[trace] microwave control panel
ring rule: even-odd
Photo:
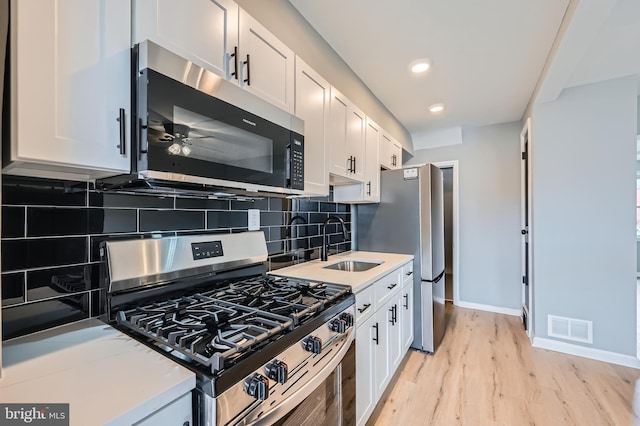
[[[290,185],[291,189],[297,189],[304,190],[304,145],[303,140],[293,137],[291,145],[290,172]]]

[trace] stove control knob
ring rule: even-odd
[[[246,380],[244,384],[244,389],[247,394],[253,397],[258,400],[267,400],[269,393],[269,383],[267,378],[257,373],[251,377]]]
[[[268,378],[278,383],[283,384],[287,381],[288,377],[288,368],[287,364],[279,360],[275,360],[265,366],[265,371]]]
[[[320,338],[313,336],[308,336],[302,341],[302,345],[305,350],[312,353],[316,354],[320,354],[322,349],[322,342]]]
[[[347,328],[353,326],[354,324],[354,318],[352,314],[345,312],[340,315],[340,319],[344,321],[345,321],[346,325]]]
[[[345,321],[341,319],[337,318],[336,318],[329,322],[329,329],[334,332],[339,333],[343,333],[345,332],[347,327]]]

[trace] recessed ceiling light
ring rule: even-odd
[[[426,71],[431,67],[432,63],[431,59],[425,58],[421,58],[411,62],[409,66],[412,72],[417,73],[421,73]]]
[[[445,105],[441,103],[437,103],[429,107],[429,111],[433,113],[438,113],[444,110]]]

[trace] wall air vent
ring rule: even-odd
[[[593,344],[593,326],[592,321],[564,317],[552,315],[548,315],[548,336],[563,339],[586,343]]]

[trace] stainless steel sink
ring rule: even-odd
[[[324,267],[324,269],[330,269],[343,271],[356,272],[366,271],[375,267],[381,264],[383,262],[373,261],[347,260],[344,260]]]

